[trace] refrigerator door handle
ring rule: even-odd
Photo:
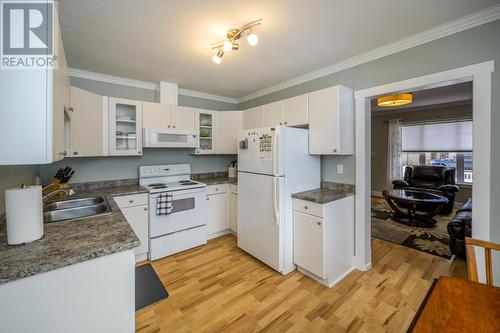
[[[275,223],[279,228],[279,187],[278,189],[279,183],[279,178],[274,176],[273,181],[273,214],[275,219]]]
[[[278,174],[279,176],[279,159],[278,161],[279,156],[279,152],[277,151],[279,147],[279,129],[276,129],[276,132],[275,137],[273,141],[273,148],[272,146],[273,152],[272,161],[273,175],[277,176]]]

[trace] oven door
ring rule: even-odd
[[[149,229],[150,237],[153,238],[172,233],[204,225],[206,225],[206,217],[205,188],[196,188],[187,190],[175,191],[171,192],[173,195],[173,210],[171,214],[163,215],[157,215],[156,212],[157,199],[159,194],[157,193],[150,195],[149,205]]]

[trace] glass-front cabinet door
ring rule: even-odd
[[[142,102],[140,101],[131,100],[109,97],[109,155],[114,155],[118,156],[123,155],[142,155]]]
[[[217,111],[199,110],[198,113],[199,142],[199,145],[197,150],[197,154],[216,154],[217,136]]]

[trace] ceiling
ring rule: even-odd
[[[355,0],[255,0],[251,1],[207,0],[190,1],[182,0],[59,0],[60,19],[65,50],[70,67],[149,82],[167,81],[177,83],[181,88],[236,98],[339,62],[351,57],[497,4],[499,0],[381,0],[377,1]],[[223,37],[227,29],[238,26],[259,18],[263,18],[263,25],[257,29],[259,44],[254,48],[242,41],[239,51],[227,53],[219,66],[211,61],[212,51],[209,46]]]
[[[443,108],[455,106],[472,105],[472,82],[468,82],[465,82],[441,87],[411,92],[413,96],[413,102],[404,106],[394,107],[381,107],[377,106],[377,98],[373,98],[371,101],[371,109],[374,114],[379,115],[403,111],[405,112],[418,111],[423,109],[434,108],[438,107]]]

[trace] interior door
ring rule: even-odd
[[[283,211],[279,194],[283,193],[284,185],[283,177],[277,177],[239,172],[238,175],[238,214],[237,223],[238,237],[237,241],[239,247],[271,267],[278,271],[283,271],[283,232],[281,232],[284,219]]]

